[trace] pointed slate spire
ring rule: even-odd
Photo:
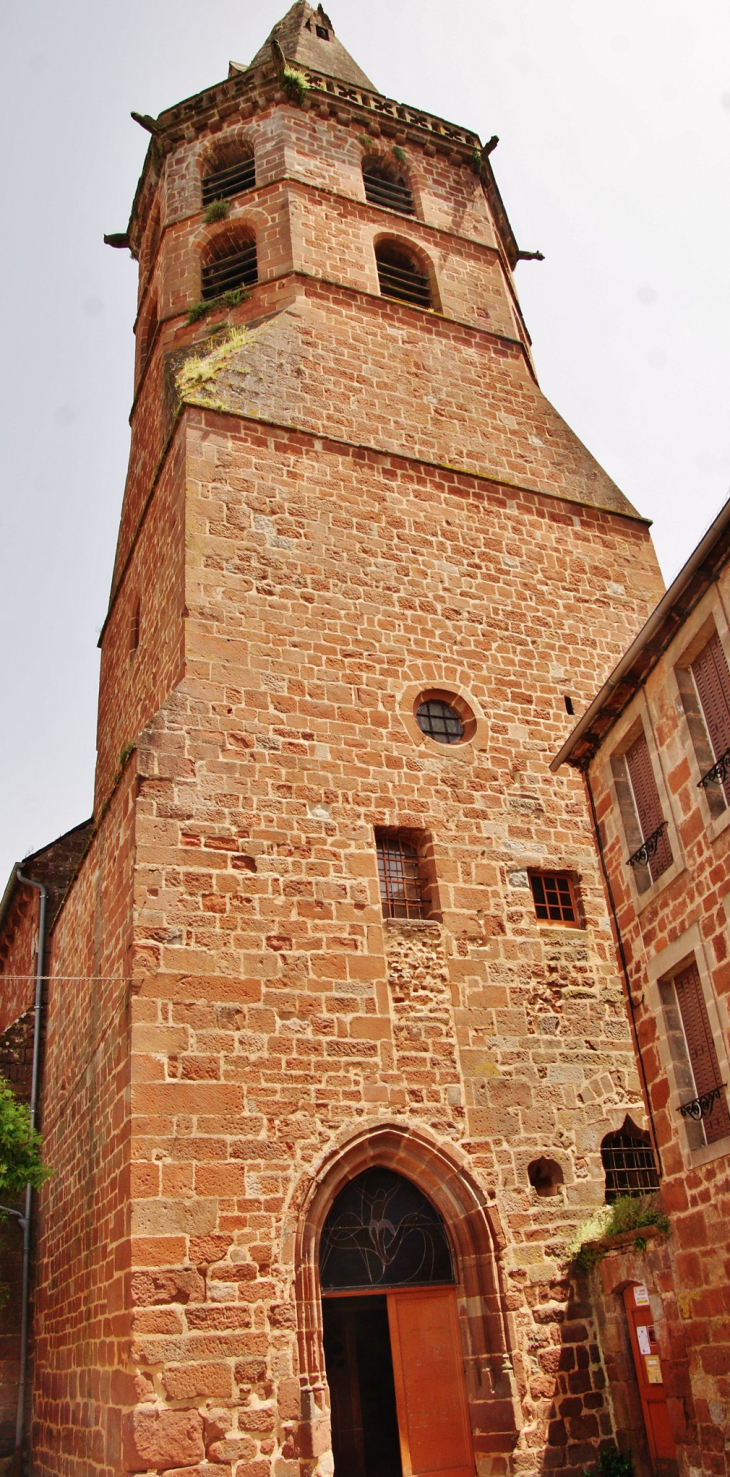
[[[295,0],[289,11],[274,27],[267,40],[257,53],[250,65],[254,67],[270,59],[272,38],[277,41],[288,61],[373,91],[377,90],[336,37],[332,24],[320,3],[316,10],[304,0]]]

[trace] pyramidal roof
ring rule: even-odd
[[[270,42],[275,38],[288,61],[373,91],[377,90],[336,37],[332,24],[320,3],[315,11],[305,0],[295,0],[289,11],[273,28],[267,40],[250,63],[252,68],[270,59]]]

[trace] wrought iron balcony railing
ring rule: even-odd
[[[660,840],[668,824],[664,819],[652,834],[644,840],[642,844],[631,857],[627,859],[627,865],[634,867],[641,865],[649,865],[656,855]]]
[[[722,1083],[689,1102],[681,1105],[678,1110],[683,1117],[699,1121],[705,1118],[710,1117],[720,1099],[720,1095],[725,1088],[726,1084]]]
[[[714,783],[724,784],[730,773],[730,748],[727,748],[709,771],[698,781],[698,787],[705,789],[710,785]]]

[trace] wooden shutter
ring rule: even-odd
[[[455,1292],[451,1288],[388,1294],[388,1303],[403,1477],[476,1477],[459,1331]]]
[[[717,761],[730,747],[730,670],[717,632],[715,632],[691,667],[714,756]],[[723,783],[726,799],[730,801],[730,774]]]
[[[642,838],[645,842],[653,834],[664,820],[645,733],[642,733],[625,755]],[[666,828],[659,839],[656,851],[649,863],[650,874],[653,882],[672,865],[672,855]]]
[[[697,1098],[722,1084],[719,1064],[697,965],[694,961],[674,981]],[[730,1118],[724,1089],[714,1103],[711,1114],[702,1120],[707,1143],[712,1143],[730,1134]]]

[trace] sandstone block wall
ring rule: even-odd
[[[387,1163],[416,1179],[444,1216],[455,1249],[462,1342],[480,1477],[505,1471],[578,1473],[615,1426],[591,1308],[565,1272],[564,1236],[604,1196],[599,1141],[642,1103],[592,838],[575,776],[551,777],[547,765],[568,727],[564,695],[584,701],[644,620],[662,585],[645,525],[538,391],[493,204],[469,165],[472,137],[427,118],[403,131],[420,214],[416,221],[365,205],[360,164],[373,139],[399,140],[402,121],[361,124],[358,110],[320,98],[315,113],[290,107],[264,67],[259,100],[236,103],[234,82],[171,118],[176,147],[154,144],[134,211],[142,270],[132,445],[108,622],[103,632],[95,838],[53,933],[43,1119],[55,1175],[41,1195],[33,1440],[38,1473],[180,1472],[225,1477],[319,1477],[332,1470],[317,1268],[317,1236],[335,1189],[369,1163]],[[261,157],[260,184],[230,215],[257,225],[263,279],[229,318],[187,324],[214,229],[201,222],[199,169],[209,147],[243,124]],[[376,824],[420,834],[432,869],[433,916],[421,924],[383,924],[373,839]],[[380,231],[417,241],[434,259],[441,314],[380,299],[371,244]],[[413,717],[419,691],[454,691],[476,717],[473,739],[448,751],[422,738]],[[540,928],[533,913],[528,867],[569,870],[580,898],[579,928]],[[526,1166],[545,1153],[560,1163],[564,1188],[548,1199],[531,1189]],[[222,349],[180,405],[180,363]],[[140,645],[130,656],[130,620],[141,598]]]
[[[186,450],[186,676],[140,740],[135,947],[133,1264],[144,1278],[134,1348],[155,1411],[186,1399],[212,1452],[208,1421],[256,1465],[278,1456],[280,1471],[311,1470],[327,1433],[317,1375],[300,1348],[295,1244],[313,1177],[354,1137],[390,1122],[464,1165],[502,1228],[501,1261],[515,1381],[511,1394],[489,1384],[500,1413],[477,1430],[481,1469],[490,1470],[517,1441],[519,1466],[533,1471],[549,1443],[557,1467],[574,1468],[612,1428],[604,1374],[589,1311],[565,1278],[560,1248],[568,1228],[603,1197],[600,1138],[642,1105],[602,893],[578,783],[550,777],[546,764],[567,722],[562,689],[583,692],[611,636],[587,603],[611,605],[607,582],[643,545],[641,525],[597,511],[506,489],[388,459],[190,409]],[[439,916],[432,923],[383,926],[376,881],[374,825],[409,825],[431,837]],[[449,751],[412,741],[404,695],[433,684],[457,687],[484,721],[479,742]],[[538,928],[525,869],[532,864],[565,867],[577,877],[585,928]],[[563,1195],[541,1201],[528,1184],[527,1163],[543,1153],[558,1158],[566,1178]],[[296,1419],[291,1394],[300,1381],[314,1411]],[[188,1269],[196,1272],[195,1296],[173,1292]],[[612,606],[618,634],[627,617],[623,598]],[[492,1380],[492,1348],[479,1371]]]

